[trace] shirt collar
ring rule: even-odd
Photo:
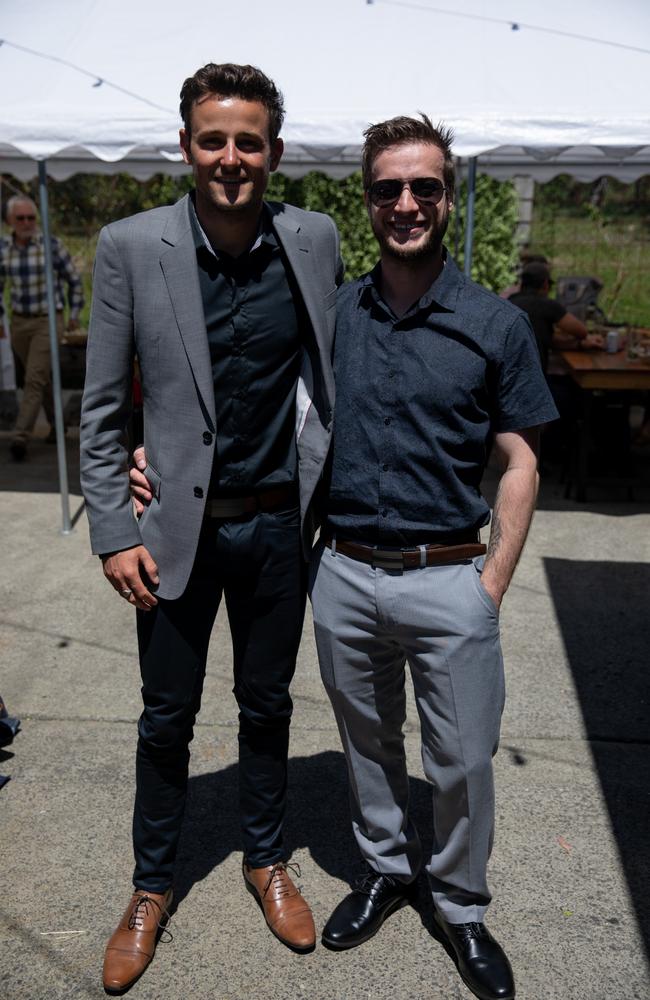
[[[263,243],[272,247],[278,247],[277,239],[273,230],[271,213],[265,203],[260,217],[257,237],[248,251],[249,254],[257,250]],[[198,250],[202,248],[207,249],[210,254],[218,259],[221,256],[227,256],[214,250],[198,218],[194,202],[194,191],[190,195],[190,219],[194,238],[195,248]]]
[[[465,280],[454,260],[445,247],[443,247],[443,269],[427,291],[420,299],[410,312],[422,309],[430,309],[434,304],[445,311],[454,312],[459,291]],[[367,293],[366,289],[373,289],[376,295],[381,297],[380,289],[381,279],[381,264],[379,260],[374,268],[359,280],[359,294]]]
[[[11,242],[13,247],[20,250],[27,250],[31,245],[38,246],[43,245],[43,234],[38,230],[35,235],[29,238],[28,242],[25,244],[19,244],[16,239],[15,233],[12,230],[11,235]]]

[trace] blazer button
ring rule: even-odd
[[[209,445],[212,443],[213,437],[211,433],[206,431],[203,434],[203,442],[205,445]]]
[[[195,497],[198,498],[202,498],[203,496],[203,490],[200,486],[195,486],[193,492]]]

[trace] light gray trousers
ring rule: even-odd
[[[485,876],[494,833],[494,794],[492,758],[497,748],[505,691],[497,611],[479,580],[484,558],[405,571],[377,569],[330,550],[320,542],[313,551],[310,573],[310,591],[321,674],[335,713],[348,765],[353,828],[361,853],[374,870],[410,881],[415,878],[423,862],[420,841],[408,815],[409,789],[402,728],[405,720],[405,663],[409,664],[420,722],[424,772],[433,789],[433,849],[427,868],[436,907],[450,923],[482,921],[491,897]]]

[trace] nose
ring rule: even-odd
[[[399,198],[395,205],[395,210],[406,213],[420,210],[417,202],[414,198],[408,186],[404,184]]]
[[[234,139],[227,141],[222,158],[222,166],[231,169],[238,169],[240,165],[240,159],[236,143]]]

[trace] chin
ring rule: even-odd
[[[248,199],[244,200],[238,200],[235,202],[231,202],[219,199],[212,202],[215,209],[224,212],[238,212],[246,210],[250,207],[250,202]]]
[[[437,239],[426,238],[414,243],[401,244],[388,240],[383,243],[383,248],[388,254],[397,259],[404,261],[418,261],[425,258],[436,257],[440,251],[441,241]]]

